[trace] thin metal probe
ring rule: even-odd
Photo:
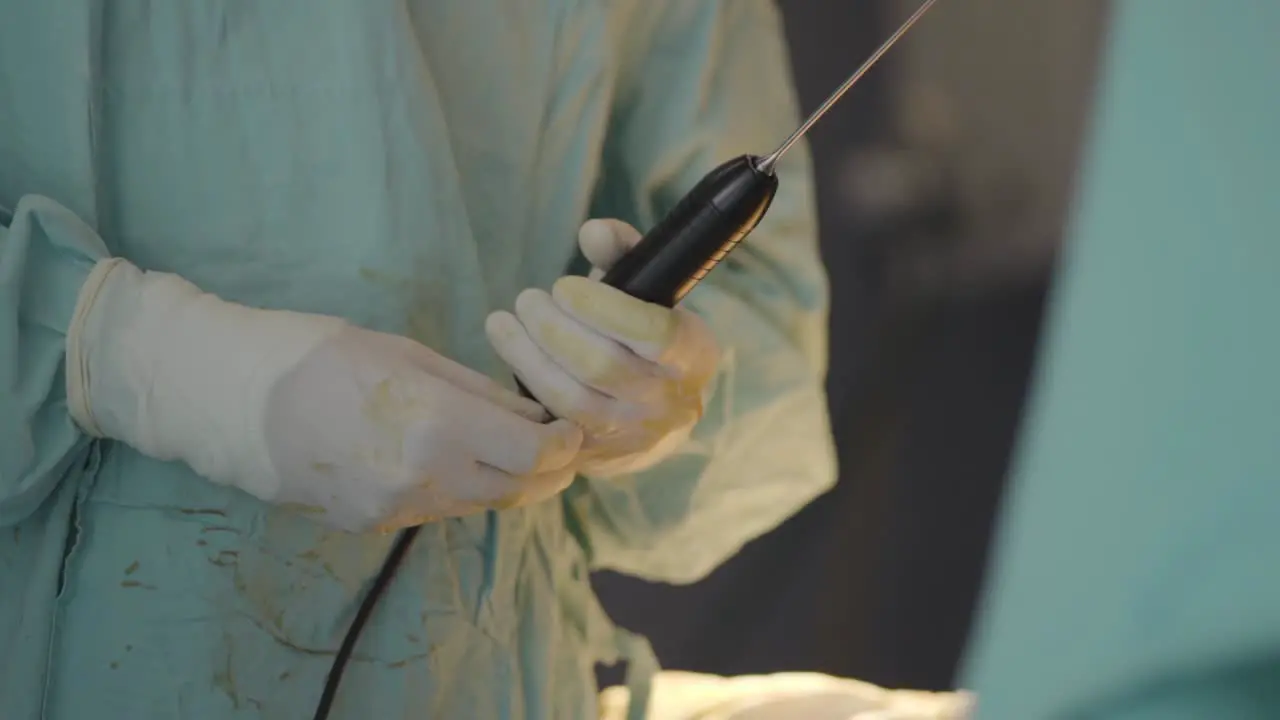
[[[786,152],[807,133],[809,129],[825,115],[843,96],[855,84],[876,64],[885,53],[897,43],[926,12],[935,4],[938,0],[926,0],[913,15],[909,18],[838,88],[773,152],[756,163],[756,169],[763,173],[772,174],[777,163]]]

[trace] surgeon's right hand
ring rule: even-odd
[[[237,487],[265,501],[292,507],[331,527],[348,531],[389,530],[433,520],[536,502],[560,492],[572,481],[582,432],[567,421],[547,422],[544,408],[406,338],[365,330],[333,317],[253,309],[222,300],[169,273],[144,273],[121,259],[100,262],[82,288],[68,339],[68,399],[73,420],[90,435],[119,440],[154,458],[185,461],[199,474],[216,483]]]

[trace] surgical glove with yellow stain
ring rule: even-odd
[[[349,531],[387,530],[431,520],[534,502],[557,493],[571,483],[582,431],[568,421],[547,422],[544,408],[407,338],[357,328],[336,317],[253,309],[224,301],[169,273],[144,273],[123,260],[106,260],[97,265],[81,291],[68,341],[68,392],[71,415],[89,434],[121,441],[151,457],[185,462],[210,481],[240,488],[262,500],[294,508],[331,527]]]
[[[682,308],[671,309],[639,300],[598,281],[602,275],[642,237],[633,227],[617,220],[590,220],[581,227],[578,242],[594,269],[589,277],[566,276],[557,281],[550,292],[527,288],[516,300],[514,313],[494,312],[485,325],[491,344],[529,390],[556,417],[568,419],[583,429],[584,437],[578,468],[586,476],[605,477],[641,471],[660,462],[685,441],[702,414],[711,383],[718,369],[720,352],[714,335],[700,317]]]

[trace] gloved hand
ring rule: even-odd
[[[630,226],[615,220],[590,220],[581,227],[578,240],[585,257],[596,267],[589,278],[567,276],[556,281],[551,293],[531,288],[518,295],[514,314],[498,311],[489,316],[485,327],[491,344],[535,397],[557,417],[571,420],[583,429],[585,436],[578,466],[584,475],[602,477],[643,470],[665,458],[685,440],[703,412],[707,392],[719,365],[719,348],[711,330],[697,315],[683,308],[670,309],[640,301],[597,280],[642,237]]]
[[[89,434],[121,441],[160,460],[182,460],[212,482],[238,487],[266,502],[291,505],[329,526],[347,531],[388,530],[430,520],[537,501],[559,492],[571,482],[582,432],[566,420],[548,423],[544,408],[406,338],[364,330],[333,317],[253,309],[223,301],[168,273],[143,273],[123,260],[100,262],[82,289],[68,338],[68,395],[72,417]]]

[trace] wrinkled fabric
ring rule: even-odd
[[[705,172],[736,153],[767,150],[798,119],[776,10],[766,1],[437,0],[432,2],[152,3],[136,0],[0,1],[0,206],[8,208],[0,235],[0,648],[0,712],[7,720],[105,718],[284,718],[309,716],[343,632],[392,537],[340,534],[112,442],[89,442],[68,418],[64,374],[65,335],[79,288],[96,260],[115,255],[146,269],[173,272],[233,303],[337,315],[366,328],[405,335],[511,386],[510,374],[484,340],[483,319],[528,287],[549,288],[573,256],[575,231],[588,216],[617,217],[646,228]],[[676,582],[695,579],[826,488],[835,477],[823,395],[827,285],[817,256],[808,158],[796,151],[782,167],[782,189],[769,215],[747,244],[688,298],[725,350],[706,417],[674,458],[646,472],[601,483],[580,479],[561,501],[427,525],[364,634],[343,681],[333,718],[594,718],[593,662],[642,643],[620,641],[589,591],[588,572],[603,567]]]
[[[1246,0],[1225,4],[1171,0],[1117,2],[1108,62],[1073,228],[1012,495],[1007,501],[993,579],[968,663],[966,687],[976,689],[981,720],[1070,719],[1125,720],[1259,719],[1280,717],[1280,575],[1275,555],[1280,543],[1280,330],[1275,314],[1280,305],[1280,97],[1280,6],[1268,0]]]
[[[648,720],[968,720],[974,699],[964,693],[886,689],[860,680],[806,672],[795,672],[727,677],[681,671],[661,671],[653,677]],[[601,720],[623,720],[627,718],[629,695],[626,687],[610,687],[601,694]]]

